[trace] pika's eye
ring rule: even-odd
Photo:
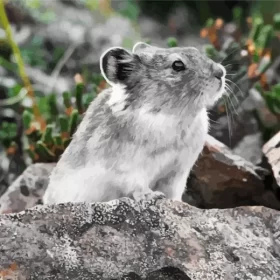
[[[185,66],[183,62],[178,60],[178,61],[173,62],[172,66],[173,70],[177,71],[178,72],[184,70],[185,70]]]

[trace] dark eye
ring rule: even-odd
[[[173,61],[172,67],[175,71],[179,72],[180,71],[185,70],[185,66],[183,62],[181,61],[175,61],[174,63]]]

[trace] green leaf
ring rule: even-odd
[[[279,87],[275,88],[270,92],[267,92],[264,96],[268,107],[271,112],[277,115],[279,115],[280,113],[280,96],[278,90],[279,92]]]
[[[47,145],[53,145],[54,143],[53,134],[52,136],[53,132],[53,125],[47,125],[46,129],[42,136],[42,142]]]
[[[79,117],[79,112],[77,110],[73,110],[70,116],[69,126],[69,130],[70,136],[71,137],[74,133],[75,132],[78,125]]]
[[[65,115],[60,115],[59,117],[60,131],[63,132],[68,132],[68,125],[69,125],[68,121],[68,117]]]
[[[275,97],[279,98],[280,101],[280,83],[277,84],[272,87],[272,91],[275,93]]]
[[[267,48],[271,41],[273,34],[273,26],[271,25],[265,25],[261,30],[259,36],[257,40],[257,46],[263,49]]]
[[[90,104],[96,96],[96,93],[92,94],[89,93],[85,94],[84,93],[83,100],[83,105],[86,110]]]
[[[264,56],[260,63],[258,67],[258,72],[261,74],[266,72],[266,71],[271,65],[272,64],[271,59],[268,59],[265,57]]]
[[[274,14],[273,18],[274,26],[275,30],[280,31],[280,13],[275,13],[277,14]]]
[[[30,158],[34,161],[36,156],[35,157],[35,152],[31,151],[30,149],[26,149],[25,152],[27,152]]]
[[[260,57],[257,51],[255,50],[252,57],[254,63],[259,63],[260,59]]]
[[[218,57],[219,53],[218,52],[213,45],[209,44],[205,44],[204,47],[204,51],[209,58],[214,59],[217,57]]]
[[[264,20],[260,17],[257,17],[253,19],[253,23],[252,30],[251,30],[249,38],[250,38],[254,41],[256,41],[264,24],[263,21]]]
[[[42,96],[38,97],[37,95],[36,100],[36,102],[39,110],[41,113],[41,114],[46,116],[46,118],[49,118],[50,116],[50,110],[48,100],[48,96]]]
[[[178,46],[178,42],[176,38],[172,37],[170,37],[167,39],[167,43],[168,47],[172,48],[173,47],[177,47]]]
[[[54,138],[55,145],[60,146],[64,145],[63,144],[63,141],[60,135],[56,135],[52,138]]]
[[[136,21],[137,21],[140,11],[140,10],[136,2],[131,0],[127,0],[129,1],[126,1],[126,7],[120,10],[119,9],[119,13],[125,17],[126,17],[135,22]]]
[[[71,107],[72,103],[71,105],[71,97],[70,93],[66,91],[67,92],[63,92],[63,98],[64,106],[67,108]]]
[[[51,115],[52,116],[54,117],[58,115],[59,113],[57,106],[57,99],[55,94],[50,94],[48,100],[49,107]]]
[[[30,111],[26,110],[24,110],[23,115],[23,125],[26,131],[29,127],[30,128],[31,123],[34,118],[34,116]]]
[[[235,7],[233,10],[233,18],[236,24],[240,25],[241,23],[242,17],[243,15],[243,11],[241,7]]]
[[[76,105],[79,112],[82,113],[83,111],[82,96],[83,96],[84,84],[80,83],[76,85],[76,92],[75,96],[76,100]]]
[[[47,160],[51,159],[55,157],[54,153],[51,152],[45,145],[42,141],[37,141],[36,145],[35,146],[35,152],[38,153],[38,154],[42,159]]]
[[[209,18],[206,22],[205,27],[208,28],[213,26],[214,22],[215,22],[213,18]]]

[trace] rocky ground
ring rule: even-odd
[[[182,203],[165,200],[138,205],[126,198],[108,203],[80,204],[69,204],[53,206],[41,205],[41,199],[48,184],[48,177],[55,163],[39,163],[28,167],[6,190],[0,185],[0,279],[118,279],[122,280],[143,279],[149,280],[176,279],[223,279],[227,280],[244,279],[279,279],[280,263],[280,144],[280,133],[266,143],[262,140],[260,128],[254,116],[255,109],[269,123],[277,122],[274,116],[269,113],[262,98],[253,90],[239,106],[233,124],[232,134],[229,138],[228,126],[230,121],[226,115],[212,120],[212,127],[203,151],[194,167],[186,184],[186,189]],[[16,31],[18,43],[23,47],[30,42],[30,37],[40,35],[47,46],[47,60],[50,65],[54,62],[49,55],[57,44],[66,49],[66,56],[62,66],[53,67],[52,71],[27,64],[27,72],[35,86],[45,94],[50,93],[50,88],[58,93],[71,89],[74,74],[85,66],[94,71],[98,71],[98,56],[108,47],[121,44],[124,37],[134,42],[144,37],[152,37],[156,44],[165,44],[164,37],[177,34],[174,30],[174,23],[179,34],[186,22],[179,19],[186,18],[186,11],[172,19],[172,26],[168,28],[151,19],[142,17],[139,23],[140,32],[126,19],[119,16],[115,16],[105,21],[101,18],[93,17],[85,10],[60,1],[52,1],[53,8],[61,11],[59,19],[49,24],[39,24],[35,14],[21,19],[21,28]],[[195,35],[182,34],[179,38],[179,44],[201,46],[202,39]],[[1,81],[3,88],[16,83],[16,78],[0,66]]]
[[[265,207],[243,207],[220,210],[216,209],[208,210],[202,210],[184,203],[174,202],[165,200],[141,205],[134,204],[132,200],[124,199],[108,203],[82,204],[68,204],[52,206],[40,206],[18,214],[4,215],[0,216],[0,233],[1,243],[0,268],[10,277],[19,277],[10,279],[63,279],[142,280],[178,279],[182,280],[193,279],[225,279],[229,280],[240,279],[279,279],[280,263],[280,219],[279,212]]]

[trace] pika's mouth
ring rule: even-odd
[[[218,91],[221,91],[223,89],[224,85],[223,81],[220,77],[219,79],[219,84]]]

